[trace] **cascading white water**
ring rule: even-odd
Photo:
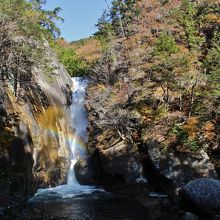
[[[82,194],[86,194],[91,193],[97,191],[105,191],[92,186],[85,186],[79,184],[75,176],[74,167],[75,164],[79,158],[86,158],[86,152],[85,147],[87,140],[87,129],[88,123],[86,110],[84,104],[86,92],[86,89],[88,82],[87,80],[81,77],[72,77],[73,83],[72,99],[71,112],[71,118],[73,126],[75,130],[73,138],[70,141],[72,155],[71,156],[71,163],[70,168],[68,174],[68,180],[66,185],[61,185],[56,187],[44,189],[39,189],[35,195],[30,201],[40,200],[43,199],[57,197],[66,198],[70,198]]]
[[[86,89],[88,82],[87,80],[80,77],[74,77],[76,78],[72,78],[73,82],[72,102],[71,109],[71,117],[73,125],[73,126],[75,130],[74,138],[73,139],[71,144],[70,142],[72,155],[71,162],[71,164],[68,175],[68,179],[67,184],[69,185],[78,184],[78,182],[76,179],[74,170],[74,166],[77,161],[79,157],[85,157],[86,152],[85,151],[85,144],[87,141],[87,125],[88,127],[87,115],[86,110],[84,105],[86,92]]]

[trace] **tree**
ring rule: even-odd
[[[98,27],[98,31],[95,34],[95,36],[101,36],[103,38],[110,40],[111,35],[114,35],[113,31],[113,27],[110,20],[108,12],[105,9],[102,15],[98,20],[98,22],[96,26]]]
[[[41,43],[46,40],[52,41],[59,33],[59,29],[55,25],[55,20],[61,19],[58,15],[59,9],[58,8],[52,11],[44,11],[41,6],[46,1],[33,0],[29,2],[24,0],[2,0],[0,6],[0,57],[1,61],[0,66],[0,72],[1,80],[5,86],[11,85],[13,86],[15,95],[17,95],[17,85],[24,86],[31,82],[32,74],[31,74],[33,65],[46,65],[45,60],[42,56],[43,50]]]
[[[204,64],[204,66],[208,75],[209,79],[209,83],[212,88],[213,94],[219,96],[220,94],[220,47],[219,43],[220,39],[220,33],[218,32],[216,32],[212,40],[211,47],[208,51]]]
[[[87,68],[86,64],[76,56],[76,53],[73,48],[72,48],[63,40],[59,40],[52,45],[52,46],[57,54],[58,58],[63,65],[64,65],[68,72],[72,77],[78,76],[82,76],[86,74]]]
[[[164,56],[170,56],[172,54],[177,52],[178,51],[178,47],[175,41],[175,38],[173,36],[166,34],[168,33],[162,32],[164,33],[161,33],[159,37],[156,40],[156,54]]]
[[[130,35],[131,35],[134,30],[130,29],[130,24],[134,21],[135,17],[137,17],[139,11],[136,6],[136,0],[125,0],[121,1],[117,0],[114,0],[112,3],[112,7],[110,11],[110,18],[115,32],[118,37],[126,37]]]
[[[175,10],[175,17],[176,19],[183,28],[184,35],[185,39],[187,45],[190,50],[197,49],[199,49],[205,41],[203,36],[201,35],[200,30],[200,25],[201,21],[199,15],[198,17],[199,13],[198,3],[195,2],[190,0],[182,0],[180,8]]]

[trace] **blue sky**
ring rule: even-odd
[[[102,14],[103,10],[107,8],[106,5],[105,0],[47,0],[46,6],[44,6],[48,9],[52,9],[58,6],[62,8],[62,12],[59,14],[65,19],[64,23],[59,23],[58,25],[61,30],[61,36],[65,38],[68,41],[79,40],[77,39],[85,38],[90,36],[96,32],[95,24],[97,23],[98,19]],[[107,1],[110,2],[110,0]]]

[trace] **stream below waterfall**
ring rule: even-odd
[[[76,76],[73,80],[73,85],[71,113],[72,121],[75,132],[74,137],[71,141],[71,163],[68,175],[68,180],[66,185],[62,185],[52,188],[38,190],[34,197],[29,200],[29,207],[26,214],[26,219],[38,220],[47,220],[51,219],[60,220],[97,220],[132,219],[145,219],[145,209],[126,197],[121,196],[106,192],[103,189],[92,186],[86,186],[80,185],[76,179],[74,171],[74,166],[78,159],[86,157],[85,143],[87,142],[87,113],[84,104],[85,96],[86,92],[87,80]]]

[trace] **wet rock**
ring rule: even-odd
[[[189,212],[187,212],[183,215],[182,220],[198,220],[198,217],[195,215]]]
[[[81,185],[91,185],[95,183],[95,176],[94,165],[91,158],[87,160],[83,159],[82,159],[78,161],[77,162],[74,167],[74,171],[75,171],[76,178]]]
[[[195,212],[211,214],[219,214],[220,212],[220,180],[213,179],[209,178],[201,178],[203,179],[199,179],[191,181],[185,186],[179,190],[179,194],[183,202],[187,204],[192,206],[192,208],[195,207]]]

